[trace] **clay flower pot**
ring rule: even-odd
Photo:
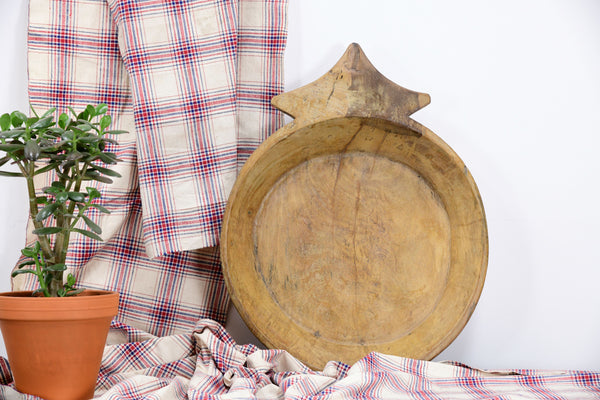
[[[0,293],[0,325],[16,387],[21,392],[36,395],[47,400],[80,400],[89,399],[93,397],[103,351],[111,320],[117,314],[118,304],[118,293],[94,290],[86,290],[77,296],[60,298],[31,297],[31,292],[16,292]]]

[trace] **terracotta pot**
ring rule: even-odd
[[[118,294],[113,292],[87,290],[78,296],[62,298],[31,297],[31,292],[16,292],[0,293],[0,325],[16,387],[21,392],[36,395],[47,400],[80,400],[89,399],[93,397],[103,351],[111,320],[117,314],[118,304]]]

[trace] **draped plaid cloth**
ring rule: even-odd
[[[218,244],[221,219],[227,198],[238,170],[257,145],[282,124],[281,114],[270,105],[270,99],[282,91],[282,67],[286,33],[287,0],[247,0],[227,1],[205,0],[30,0],[28,43],[29,92],[31,104],[39,111],[56,106],[59,112],[67,111],[67,106],[82,110],[86,104],[106,103],[113,118],[112,129],[125,129],[131,133],[116,138],[121,143],[112,150],[124,161],[113,168],[123,176],[110,185],[95,184],[102,193],[101,203],[111,211],[110,215],[89,214],[103,229],[103,244],[75,234],[66,263],[81,286],[119,291],[121,298],[118,320],[158,336],[192,330],[200,317],[225,322],[228,300],[221,273]],[[14,280],[13,289],[33,289],[36,284],[31,278],[23,276]]]
[[[480,399],[508,400],[537,399],[575,400],[600,399],[600,373],[585,371],[545,371],[527,370],[481,371],[461,364],[428,362],[374,353],[368,355],[351,366],[336,362],[329,362],[321,372],[312,371],[283,350],[260,350],[252,345],[237,345],[221,326],[210,320],[200,320],[193,333],[157,338],[118,323],[113,324],[110,337],[120,343],[109,345],[105,351],[96,393],[99,400],[117,400],[130,399],[143,400],[298,399],[309,400],[340,399],[381,399],[400,400],[429,399],[433,400]],[[0,399],[37,400],[34,396],[20,396],[9,386],[0,386]],[[10,373],[0,361],[0,376],[10,379]]]

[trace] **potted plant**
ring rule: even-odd
[[[1,176],[16,176],[25,178],[28,195],[29,214],[37,240],[22,250],[22,261],[14,270],[12,275],[31,274],[37,278],[39,289],[28,292],[0,293],[0,325],[17,390],[51,400],[87,399],[92,398],[110,322],[117,313],[118,293],[77,288],[72,273],[64,277],[67,267],[65,263],[71,235],[77,233],[100,241],[101,228],[87,215],[92,208],[103,214],[110,212],[97,202],[101,194],[95,187],[84,185],[88,181],[112,182],[111,177],[120,177],[118,173],[106,167],[119,161],[116,155],[108,150],[115,141],[108,136],[125,132],[107,129],[111,123],[106,103],[95,106],[89,105],[81,112],[61,113],[55,121],[56,109],[51,109],[39,116],[34,109],[31,118],[18,111],[0,115],[0,149],[6,153],[0,160],[0,167],[15,164],[18,171],[0,171]],[[53,182],[45,188],[36,188],[37,176],[45,173],[53,173]]]

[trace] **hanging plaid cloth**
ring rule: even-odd
[[[119,145],[112,149],[123,161],[113,168],[123,176],[110,185],[94,183],[102,193],[101,203],[111,211],[110,215],[90,215],[104,229],[101,243],[76,235],[70,247],[67,263],[81,286],[119,291],[121,298],[118,320],[158,336],[192,330],[200,317],[225,322],[228,300],[221,273],[218,244],[220,225],[227,198],[239,169],[257,145],[282,124],[282,115],[270,105],[270,99],[282,91],[282,68],[286,34],[287,0],[249,0],[227,1],[193,0],[30,0],[28,43],[29,93],[31,105],[39,111],[56,106],[61,113],[69,106],[81,110],[88,104],[106,103],[113,118],[111,129],[125,129],[131,133],[117,137]],[[36,282],[22,275],[13,282],[13,289],[33,289]]]

